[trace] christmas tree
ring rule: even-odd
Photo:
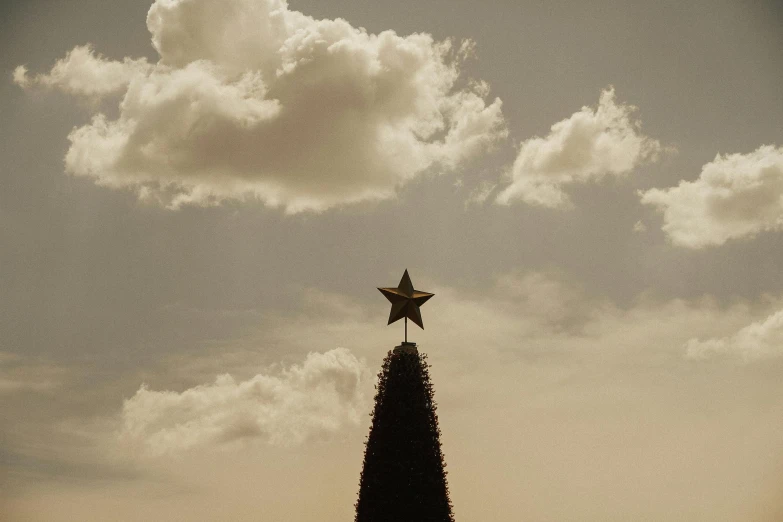
[[[414,343],[404,343],[386,355],[379,377],[370,433],[367,442],[356,512],[355,522],[453,522],[452,506],[449,497],[444,460],[439,439],[440,433],[426,355],[418,352]]]

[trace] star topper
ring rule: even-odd
[[[406,269],[397,288],[377,288],[392,304],[389,319],[387,324],[391,324],[400,319],[405,318],[405,341],[407,344],[407,319],[409,318],[423,330],[423,322],[419,308],[435,294],[415,290],[412,283],[409,275]]]

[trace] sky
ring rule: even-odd
[[[352,518],[377,372],[386,353],[402,340],[402,324],[387,326],[388,304],[375,288],[395,285],[407,267],[416,288],[436,294],[422,309],[425,331],[412,326],[408,335],[430,359],[455,518],[462,522],[699,522],[776,522],[783,518],[783,281],[779,261],[783,256],[783,5],[778,1],[504,1],[211,0],[27,1],[0,5],[0,437],[0,519],[12,521],[344,521]]]

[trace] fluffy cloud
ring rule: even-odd
[[[755,236],[758,232],[783,229],[783,149],[772,146],[764,146],[748,154],[717,155],[713,161],[703,166],[700,176],[694,181],[681,181],[678,186],[665,189],[651,189],[641,195],[642,203],[654,206],[663,212],[664,224],[662,228],[674,244],[695,249],[723,244],[730,239]]]
[[[285,0],[157,0],[148,12],[147,25],[160,60],[151,66],[143,60],[108,61],[87,47],[77,47],[48,74],[31,77],[20,67],[13,76],[20,86],[42,84],[85,95],[123,94],[116,120],[99,113],[89,123],[72,131],[65,167],[71,174],[93,178],[98,184],[116,188],[129,187],[137,190],[140,196],[173,207],[185,204],[214,204],[226,199],[255,198],[291,212],[323,209],[352,202],[393,197],[398,186],[431,167],[451,169],[506,136],[499,98],[487,104],[488,88],[484,82],[459,82],[461,61],[470,54],[471,44],[453,50],[450,41],[437,42],[427,33],[402,37],[389,30],[373,35],[342,20],[318,20],[289,9]]]
[[[598,180],[607,175],[620,176],[628,173],[639,164],[656,159],[661,149],[660,143],[642,134],[639,121],[632,118],[636,107],[616,103],[614,88],[608,88],[602,92],[597,108],[586,106],[566,119],[554,124],[546,138],[536,137],[523,141],[510,173],[511,184],[499,193],[496,199],[498,203],[507,204],[515,200],[551,208],[565,208],[571,203],[563,187],[572,184],[586,183]]]
[[[181,392],[150,390],[143,385],[133,397],[125,401],[122,413],[121,440],[139,446],[153,454],[170,453],[202,445],[221,445],[244,439],[262,439],[272,444],[292,445],[301,443],[309,438],[335,432],[347,425],[356,424],[366,412],[364,385],[368,378],[367,367],[346,349],[337,349],[321,354],[311,352],[301,366],[295,365],[276,374],[259,374],[245,381],[238,382],[228,374],[218,376],[214,383],[197,386]]]
[[[52,69],[48,74],[40,74],[33,77],[28,76],[26,66],[20,66],[15,69],[13,76],[14,82],[23,87],[38,85],[60,89],[71,94],[92,97],[99,97],[114,93],[120,92],[126,88],[135,76],[145,74],[151,69],[146,59],[132,60],[128,58],[121,62],[112,61],[96,54],[89,45],[75,47],[65,58],[58,60]]]
[[[703,341],[696,338],[691,339],[685,344],[687,358],[694,359],[706,359],[716,356],[731,356],[738,357],[746,361],[751,361],[765,358],[783,356],[783,309],[773,314],[762,321],[752,323],[731,336],[719,338],[709,339]]]

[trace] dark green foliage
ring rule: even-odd
[[[426,357],[414,351],[391,351],[384,360],[378,383],[370,433],[367,442],[356,512],[355,522],[454,522],[446,478],[445,465],[439,439],[440,433]]]

